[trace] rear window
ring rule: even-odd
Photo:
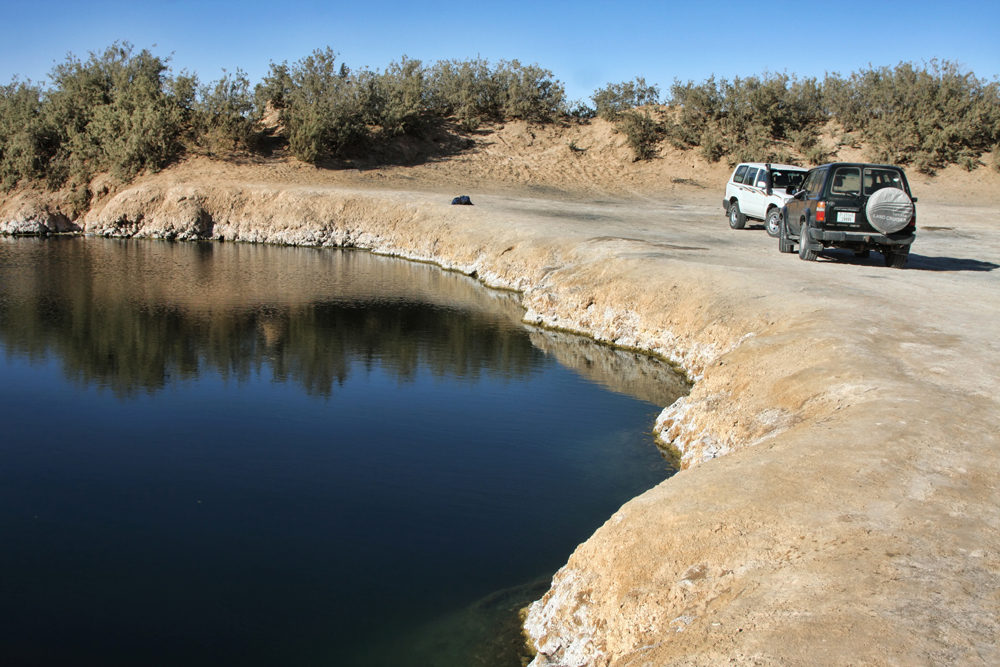
[[[905,190],[901,174],[897,170],[881,168],[866,168],[864,171],[864,190],[865,195],[869,195],[881,189],[889,187]]]
[[[830,187],[830,197],[858,197],[861,193],[861,185],[862,177],[860,167],[838,167],[834,173],[832,183]]]
[[[737,169],[733,178],[734,183],[744,183],[744,176],[748,168],[748,165],[740,165]]]
[[[805,176],[805,172],[772,170],[772,186],[779,188],[786,188],[790,186],[800,186],[803,181]]]

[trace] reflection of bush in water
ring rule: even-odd
[[[171,379],[193,379],[206,370],[217,372],[225,378],[246,379],[269,365],[276,380],[299,382],[310,394],[329,395],[335,384],[342,384],[359,363],[367,370],[376,366],[402,381],[413,379],[421,364],[436,375],[475,378],[486,372],[512,378],[527,374],[538,353],[521,330],[498,327],[487,317],[467,312],[416,305],[391,306],[358,304],[357,308],[323,303],[293,308],[231,311],[192,315],[177,308],[152,308],[127,302],[98,303],[79,281],[59,293],[45,292],[33,300],[0,301],[0,332],[7,348],[37,359],[55,353],[62,361],[67,377],[110,388],[120,396],[161,389]]]

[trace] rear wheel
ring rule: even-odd
[[[741,213],[739,206],[738,201],[734,201],[730,206],[729,213],[729,223],[732,229],[743,229],[746,222],[746,216]]]
[[[773,238],[779,237],[781,225],[781,211],[777,208],[771,208],[768,213],[765,224],[766,232]]]
[[[883,252],[885,263],[887,267],[901,269],[905,267],[908,261],[909,248],[900,249],[901,250],[887,251]]]
[[[806,224],[802,224],[800,232],[799,249],[799,256],[802,261],[815,261],[818,257],[817,253],[809,248],[808,240],[808,228]]]

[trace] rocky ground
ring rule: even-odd
[[[411,164],[367,170],[321,170],[280,157],[227,162],[198,158],[125,186],[96,179],[94,207],[79,216],[60,194],[18,191],[0,202],[0,224],[6,232],[75,229],[94,234],[355,246],[432,262],[521,293],[528,320],[657,353],[681,365],[696,382],[689,396],[664,411],[656,427],[683,455],[684,471],[626,505],[573,554],[547,594],[529,611],[525,630],[538,651],[535,665],[828,665],[1000,664],[1000,406],[997,399],[1000,382],[1000,175],[984,167],[969,173],[952,168],[932,178],[911,174],[918,201],[918,237],[906,270],[887,269],[876,252],[868,260],[831,250],[813,264],[777,252],[777,243],[758,228],[729,230],[720,204],[728,168],[670,148],[650,163],[632,163],[621,136],[599,121],[589,125],[540,128],[512,123],[471,135],[472,149],[450,156],[416,155]],[[471,195],[475,207],[447,205],[458,194]],[[841,159],[853,159],[853,148],[839,147]]]

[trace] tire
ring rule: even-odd
[[[799,248],[798,250],[800,259],[804,261],[815,261],[818,257],[818,253],[810,249],[807,241],[808,237],[808,226],[804,223],[801,228],[800,233]]]
[[[765,228],[769,236],[773,238],[779,237],[781,222],[781,210],[775,207],[768,211],[765,223]]]
[[[741,213],[739,206],[738,201],[734,201],[730,206],[729,213],[729,223],[731,228],[735,230],[743,229],[746,222],[746,216]]]
[[[901,230],[907,226],[912,218],[914,210],[913,202],[904,191],[894,188],[883,188],[870,196],[865,206],[866,214],[869,223],[876,229],[885,234],[893,233]]]
[[[783,219],[779,225],[779,252],[781,253],[790,254],[794,252],[794,243],[788,238],[786,229]]]
[[[908,261],[909,247],[902,251],[884,251],[883,254],[886,266],[892,268],[901,269],[905,267]]]

